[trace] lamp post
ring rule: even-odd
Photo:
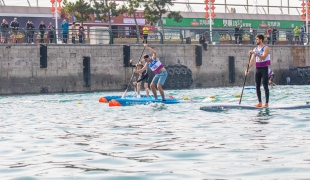
[[[214,18],[216,15],[214,12],[215,7],[214,4],[215,0],[206,0],[204,1],[206,5],[206,7],[204,9],[207,11],[205,15],[205,18],[208,19],[209,19],[210,31],[210,40],[212,44],[212,23],[214,19]]]
[[[308,31],[309,33],[308,28],[308,22],[310,18],[309,14],[310,12],[310,8],[309,10],[310,5],[310,1],[308,0],[306,2],[306,4],[304,0],[299,0],[302,1],[302,5],[301,3],[302,8],[301,12],[303,13],[301,17],[303,21],[304,19],[306,22],[306,33],[308,37]]]
[[[60,14],[62,9],[61,4],[62,0],[50,0],[51,4],[52,2],[52,7],[50,9],[52,13],[52,18],[55,18],[55,29],[56,43],[58,42],[58,18],[61,18],[57,16],[59,16],[59,12]],[[57,3],[58,1],[58,5]],[[55,14],[55,17],[54,16]]]

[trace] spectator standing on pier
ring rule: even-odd
[[[17,39],[15,38],[17,38],[17,34],[19,29],[19,24],[16,17],[15,17],[13,21],[11,22],[10,27],[12,29],[13,37],[13,43],[17,43]]]
[[[242,26],[240,26],[239,31],[239,45],[242,45],[243,34],[244,32]]]
[[[44,21],[41,21],[40,25],[39,25],[40,39],[40,43],[44,43],[44,36],[46,27]]]
[[[250,44],[254,44],[254,31],[252,27],[251,26],[249,30],[250,38]]]
[[[207,49],[207,44],[204,42],[206,41],[204,35],[205,34],[201,34],[199,40],[199,42],[203,47],[206,52]]]
[[[300,32],[300,30],[298,26],[297,25],[293,31],[294,31],[294,41],[295,45],[299,44]]]
[[[83,43],[84,35],[84,28],[82,24],[80,24],[79,28],[78,32],[79,30],[78,34],[79,38],[79,43],[82,44]]]
[[[272,31],[272,45],[275,45],[275,40],[276,42],[277,36],[278,31],[275,26]]]
[[[5,44],[9,42],[7,42],[8,40],[8,32],[9,26],[7,21],[5,20],[7,19],[3,19],[1,26],[1,44]]]
[[[48,28],[48,35],[49,43],[53,43],[54,38],[54,34],[55,28],[52,24],[52,22],[50,22]]]
[[[300,44],[303,45],[304,45],[304,39],[305,29],[303,25],[301,26],[300,27]]]
[[[266,43],[269,44],[271,43],[272,34],[272,30],[270,26],[267,30],[267,34],[266,34],[268,42]]]
[[[71,26],[71,32],[72,40],[72,44],[75,44],[75,40],[77,36],[78,35],[76,25],[74,21]]]
[[[30,20],[28,20],[26,24],[26,30],[27,42],[28,44],[32,43],[33,45],[33,35],[34,27]]]
[[[150,32],[148,32],[149,30],[149,29],[146,24],[145,24],[142,30],[143,30],[143,43],[146,44],[147,44],[148,33]]]
[[[239,30],[239,29],[238,25],[236,25],[234,34],[235,40],[235,44],[238,44]]]
[[[64,44],[67,44],[68,35],[69,27],[69,23],[64,19],[61,25],[62,29],[63,41]]]

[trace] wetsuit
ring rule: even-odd
[[[256,73],[255,75],[256,91],[259,102],[262,102],[261,97],[261,92],[260,88],[261,82],[261,80],[265,91],[266,103],[270,102],[269,101],[269,91],[268,84],[269,80],[268,71],[268,67],[270,64],[270,55],[269,53],[265,59],[266,60],[262,60],[257,56],[255,57],[256,61]],[[264,46],[259,50],[257,46],[254,50],[258,55],[263,55],[265,46]]]
[[[147,69],[145,70],[141,73],[139,73],[139,78],[137,82],[137,83],[142,81],[142,83],[148,83],[149,79],[149,75]]]

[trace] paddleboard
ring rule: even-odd
[[[176,104],[181,102],[181,101],[174,98],[172,98],[166,97],[166,100],[164,102],[159,96],[158,100],[156,100],[152,97],[143,97],[139,98],[131,97],[126,97],[122,98],[119,98],[113,99],[109,101],[109,106],[121,106],[138,105],[143,105],[153,103],[157,103],[172,104]]]
[[[99,99],[101,99],[100,102],[107,103],[113,99],[117,99],[123,97],[120,95],[113,95],[109,96],[104,96]],[[135,95],[127,95],[123,98],[134,98],[137,96]],[[145,95],[140,95],[141,98],[149,97]],[[153,97],[153,95],[150,95],[150,97]],[[158,97],[161,97],[159,94]]]
[[[251,110],[255,110],[264,109],[260,107],[259,107],[243,105],[227,104],[211,104],[209,105],[202,106],[201,105],[200,110],[207,111],[225,111],[231,109],[242,109]],[[310,105],[308,101],[306,104],[307,105],[303,105],[285,106],[271,106],[265,109],[301,109],[310,108]]]
[[[250,86],[248,87],[243,88],[246,90],[256,90],[256,87],[254,85],[253,87]]]

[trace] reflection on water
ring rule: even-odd
[[[263,109],[259,110],[259,111],[257,115],[257,118],[255,118],[254,122],[257,122],[259,124],[269,124],[269,120],[273,117],[271,117],[272,115],[270,113],[270,109]]]
[[[98,103],[98,98],[103,95],[112,95],[117,93],[88,93],[84,94],[69,94],[18,96],[0,97],[0,159],[0,179],[121,179],[259,179],[302,179],[310,176],[309,156],[308,149],[310,148],[309,129],[310,110],[271,110],[267,109],[255,110],[230,110],[220,113],[207,112],[199,110],[201,103],[189,104],[191,103],[173,105],[155,104],[111,108],[104,104]],[[233,103],[239,100],[235,95],[240,93],[240,87],[234,88],[218,88],[176,91],[166,91],[167,95],[172,95],[182,98],[187,97],[191,99],[201,100],[205,97],[216,96],[215,100],[211,99],[207,102]],[[310,97],[302,86],[286,87],[284,93],[278,85],[271,92],[272,100],[280,105],[301,102]],[[244,91],[242,104],[253,104],[256,100],[255,91]],[[288,90],[292,96],[285,94]],[[293,93],[298,91],[298,97]]]

